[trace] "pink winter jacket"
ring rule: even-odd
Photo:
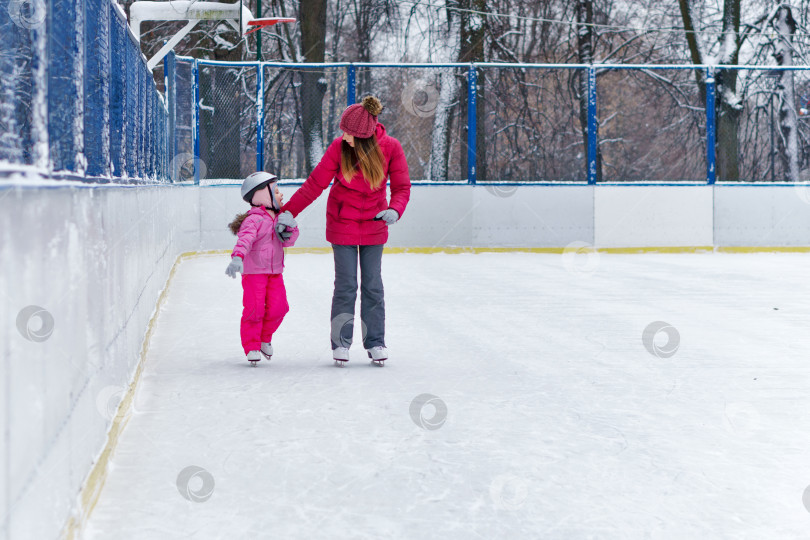
[[[274,231],[277,217],[272,217],[264,207],[251,207],[238,232],[238,239],[231,257],[240,256],[244,263],[244,274],[281,274],[284,267],[284,254],[283,247],[293,246],[299,235],[299,228],[288,229],[292,234],[287,242],[282,242]]]
[[[386,134],[384,125],[377,123],[376,135],[384,157],[384,172],[387,180],[374,192],[359,170],[351,182],[347,182],[340,171],[340,163],[342,138],[337,138],[330,144],[323,157],[304,184],[296,191],[281,211],[290,211],[295,217],[318,198],[335,178],[327,202],[326,239],[331,243],[339,245],[371,245],[384,244],[388,238],[388,229],[384,221],[374,219],[378,213],[389,208],[394,209],[402,217],[409,200],[411,186],[407,163],[400,141]],[[386,188],[390,176],[391,204],[386,200]]]

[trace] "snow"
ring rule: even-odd
[[[445,158],[449,141],[447,134],[449,127],[451,106],[458,89],[458,82],[452,71],[446,70],[438,74],[437,80],[440,87],[437,104],[434,109],[435,113],[431,135],[431,150],[426,177],[433,180],[443,180],[448,178],[448,165]]]
[[[333,266],[331,254],[288,254],[285,278],[291,310],[274,340],[275,358],[249,368],[239,347],[240,283],[224,276],[228,255],[207,255],[182,262],[172,280],[149,347],[132,414],[115,451],[105,486],[83,538],[528,538],[797,538],[806,535],[808,515],[801,498],[810,482],[807,351],[810,345],[806,275],[810,254],[599,255],[597,261],[550,254],[494,253],[449,255],[393,254],[384,256],[389,366],[371,367],[356,342],[347,368],[332,367],[328,342]],[[664,333],[643,344],[644,330],[661,321],[677,330],[677,342],[668,344]],[[115,388],[107,390],[98,414],[109,415],[107,400]],[[577,272],[571,265],[586,264],[588,272]]]
[[[794,72],[786,69],[780,73],[777,89],[780,99],[780,128],[782,135],[782,143],[785,148],[785,160],[787,165],[785,175],[788,180],[796,182],[800,180],[798,129],[798,120],[795,108]],[[793,36],[795,29],[790,8],[784,5],[777,13],[773,23],[778,35],[774,45],[774,55],[781,67],[789,67],[793,65]]]
[[[32,138],[34,142],[33,157],[33,165],[42,168],[48,167],[49,157],[48,112],[47,94],[48,90],[47,61],[46,63],[48,45],[46,32],[44,27],[40,27],[34,30],[36,54],[33,73],[33,92],[31,108],[32,114]]]
[[[325,152],[322,140],[322,128],[318,125],[314,125],[310,132],[310,149],[310,156],[312,163],[319,163]]]
[[[723,34],[721,41],[721,45],[716,62],[719,64],[733,64],[734,56],[737,50],[737,34],[733,31],[728,31]]]
[[[216,45],[226,50],[232,50],[236,45],[225,39],[218,33],[213,35],[213,39]]]

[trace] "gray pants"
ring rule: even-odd
[[[384,346],[385,320],[384,292],[381,271],[381,261],[384,245],[333,245],[335,268],[335,277],[331,316],[331,344],[333,350],[338,347],[350,347],[353,337],[354,317],[358,283],[357,279],[358,257],[361,274],[361,324],[364,349],[369,349],[375,346]]]

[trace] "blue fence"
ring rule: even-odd
[[[369,91],[381,97],[385,108],[379,120],[403,143],[413,179],[432,181],[485,182],[569,182],[594,184],[598,182],[711,183],[718,181],[798,181],[787,176],[780,104],[788,95],[779,74],[789,72],[793,101],[786,106],[798,113],[810,93],[809,67],[742,66],[518,64],[486,63],[464,64],[312,64],[221,62],[178,57],[175,63],[191,73],[190,89],[178,98],[178,111],[190,106],[192,140],[182,144],[194,165],[185,176],[215,180],[242,178],[257,167],[272,171],[287,179],[301,181],[309,174],[305,165],[306,141],[303,135],[302,113],[307,107],[322,109],[321,148],[339,134],[337,126],[341,109]],[[723,73],[736,72],[740,101],[733,130],[718,128],[717,119],[723,115],[716,90]],[[810,127],[805,117],[797,118],[799,166],[806,182],[810,168]],[[304,103],[299,89],[306,73],[317,72],[324,89],[321,101]],[[717,152],[725,152],[723,167],[718,166]],[[704,86],[696,83],[697,71]]]
[[[139,46],[128,27],[125,15],[118,4],[109,0],[75,0],[33,1],[10,0],[0,10],[0,65],[3,75],[0,88],[0,170],[33,169],[46,175],[99,182],[161,182],[169,180],[169,116],[164,98],[158,91]]]
[[[164,61],[165,96],[160,94],[119,5],[106,0],[11,1],[0,13],[0,69],[0,172],[25,168],[88,181],[163,182],[239,179],[260,167],[299,182],[308,176],[312,159],[339,133],[338,120],[344,107],[369,91],[380,96],[385,107],[380,119],[403,144],[413,179],[437,182],[488,183],[560,182],[573,183],[623,182],[808,181],[810,174],[810,116],[795,111],[809,109],[810,68],[761,66],[476,64],[348,64],[228,63],[169,56]],[[735,72],[739,105],[732,111],[723,108],[723,74]],[[321,125],[304,133],[304,112],[320,111]],[[797,140],[788,141],[791,113]],[[307,84],[318,86],[318,92],[301,90]]]

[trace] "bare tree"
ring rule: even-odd
[[[302,72],[300,92],[301,96],[301,115],[305,157],[305,165],[306,171],[311,171],[317,165],[324,153],[323,129],[322,123],[323,115],[323,101],[327,87],[324,69],[307,69]],[[324,63],[325,55],[327,1],[323,0],[300,0],[301,49],[305,62]]]
[[[347,4],[354,27],[356,39],[353,44],[355,48],[351,58],[359,62],[371,62],[373,45],[376,37],[385,30],[391,35],[395,33],[393,23],[396,19],[397,9],[397,3],[392,0],[348,0]],[[360,95],[373,92],[371,77],[371,71],[367,69],[360,69],[357,74],[357,88]]]
[[[732,181],[740,180],[740,171],[738,149],[738,127],[743,104],[737,93],[737,71],[719,69],[715,75],[717,94],[716,120],[717,130],[717,174],[720,179]],[[738,64],[740,48],[744,40],[740,33],[740,0],[724,0],[721,24],[723,29],[718,37],[719,50],[712,63],[719,65]],[[685,35],[693,63],[698,64],[710,63],[704,45],[700,42],[698,30],[695,25],[691,0],[678,0],[685,31]],[[694,71],[702,102],[706,103],[705,72],[699,68]]]
[[[780,154],[783,162],[786,180],[797,182],[800,178],[798,136],[798,120],[795,106],[794,73],[790,70],[785,70],[780,73],[776,87],[779,97],[779,116],[781,136],[780,141]],[[777,9],[776,14],[771,22],[778,34],[775,44],[774,56],[779,66],[793,66],[793,36],[796,31],[796,22],[793,17],[791,8],[787,5],[782,5]]]
[[[431,152],[426,177],[435,180],[447,180],[449,176],[450,155],[453,115],[460,98],[461,87],[459,77],[451,70],[442,70],[437,77],[439,90],[438,100],[436,105],[431,134]],[[458,15],[451,10],[446,10],[446,32],[458,36],[460,19]]]

